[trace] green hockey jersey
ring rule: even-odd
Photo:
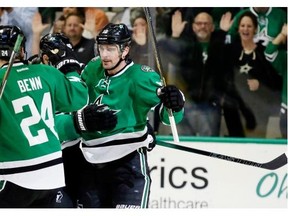
[[[87,87],[76,72],[69,73],[65,76],[55,68],[43,64],[27,65],[20,62],[16,62],[11,69],[3,95],[0,101],[0,125],[1,129],[0,138],[0,180],[9,181],[26,188],[35,189],[47,189],[58,188],[64,186],[64,174],[62,160],[61,147],[54,120],[56,111],[69,112],[80,109],[87,104],[88,100]],[[0,79],[1,83],[8,65],[4,65],[0,70]]]
[[[269,42],[266,48],[265,53],[266,58],[272,65],[281,76],[282,76],[283,80],[283,85],[281,97],[282,101],[282,106],[286,108],[287,110],[287,50],[285,49],[279,49],[280,45],[276,45],[271,42]]]
[[[116,74],[112,76],[106,74],[99,57],[94,57],[87,65],[83,71],[81,76],[88,86],[89,98],[89,103],[106,104],[112,109],[115,110],[118,120],[116,127],[110,131],[104,131],[92,133],[83,133],[81,138],[82,142],[81,148],[87,161],[94,163],[102,163],[115,160],[124,156],[141,147],[149,145],[149,138],[147,135],[147,129],[146,125],[148,112],[160,102],[155,90],[163,85],[158,73],[154,71],[148,66],[135,64],[131,61],[126,67]],[[62,133],[60,132],[64,141],[70,140],[77,137],[77,134],[70,129],[66,130],[70,126],[60,125]],[[164,124],[169,124],[169,119],[167,111],[162,106],[160,117]],[[176,124],[183,119],[183,110],[174,114]],[[72,117],[62,115],[60,122],[69,121],[71,126]],[[66,142],[61,145],[71,145],[71,142]],[[102,124],[100,122],[94,124]],[[68,130],[69,134],[67,135]]]

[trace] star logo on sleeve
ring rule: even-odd
[[[240,70],[239,71],[241,74],[244,73],[248,74],[249,72],[252,68],[252,67],[248,65],[248,63],[247,63],[244,65],[240,66]]]

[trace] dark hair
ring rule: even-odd
[[[238,29],[240,24],[240,23],[243,18],[245,17],[249,17],[251,19],[254,26],[256,29],[258,26],[258,21],[256,16],[250,11],[246,11],[240,15],[238,22]]]
[[[65,18],[65,25],[67,20],[67,19],[72,16],[77,16],[79,19],[80,17],[80,21],[83,25],[85,22],[85,17],[82,13],[78,12],[74,13],[69,13]]]

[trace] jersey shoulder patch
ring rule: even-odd
[[[154,70],[150,67],[146,65],[142,65],[141,68],[142,71],[147,72],[153,72]]]

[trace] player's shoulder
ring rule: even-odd
[[[97,56],[93,58],[87,63],[82,71],[82,72],[86,73],[89,72],[89,74],[93,73],[93,74],[95,73],[102,68],[102,64],[101,59],[99,56]]]
[[[101,62],[101,60],[100,56],[96,56],[92,58],[88,63],[89,64],[96,64]]]
[[[160,78],[159,74],[151,67],[146,65],[137,64],[133,64],[130,68],[131,68],[131,73],[129,73],[132,79],[136,82],[143,83],[153,81],[151,80],[156,81],[160,79]]]
[[[98,65],[99,67],[102,63],[101,62],[101,58],[98,56],[93,57],[86,65],[85,68],[90,68],[92,65],[93,68],[97,66]]]
[[[38,74],[42,77],[44,78],[45,77],[48,79],[53,79],[53,78],[57,79],[63,76],[63,73],[54,67],[49,65],[43,64],[32,64],[30,65],[25,65],[28,67],[31,74]]]
[[[57,69],[49,65],[43,64],[32,64],[30,65],[26,65],[28,66],[30,70],[34,70],[43,72],[45,71],[49,72],[50,71],[58,71]]]

